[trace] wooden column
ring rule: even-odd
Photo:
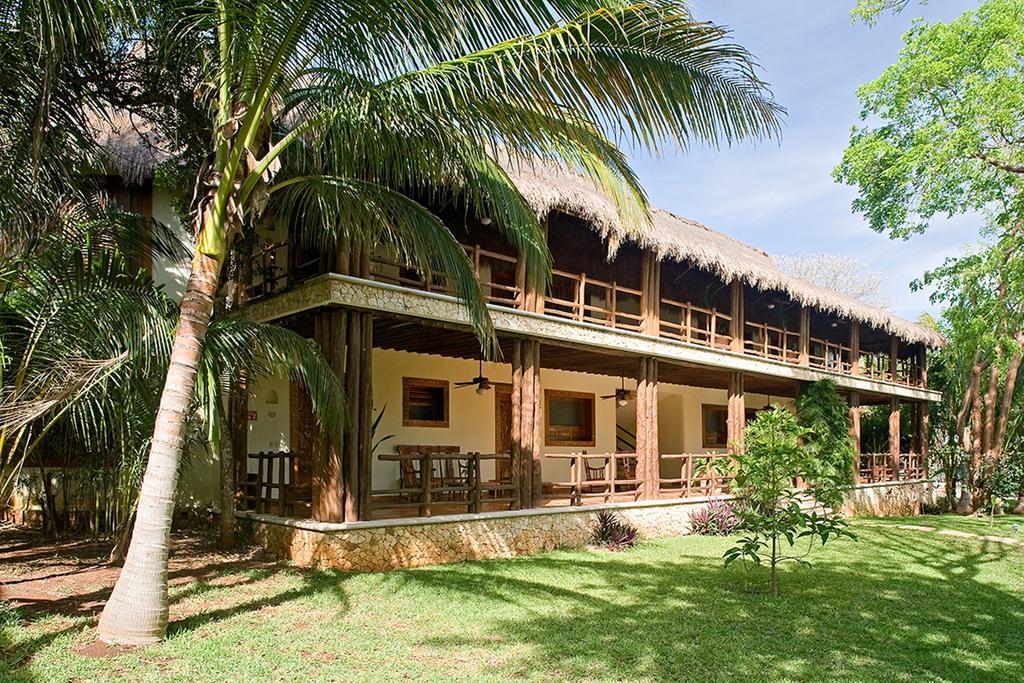
[[[852,320],[850,323],[849,337],[850,335],[850,356],[851,374],[856,375],[860,375],[860,322],[857,320]]]
[[[640,331],[648,335],[659,336],[660,332],[660,273],[661,267],[656,251],[644,251],[642,255],[641,270],[641,312],[642,318]]]
[[[743,432],[745,425],[745,409],[744,376],[742,372],[732,372],[728,392],[727,417],[727,440],[728,448],[731,453],[743,453]]]
[[[860,467],[861,443],[861,405],[859,392],[855,391],[850,391],[848,397],[849,407],[850,435],[853,445],[855,457],[854,468],[854,473],[855,481],[860,481]]]
[[[312,441],[312,516],[316,521],[335,522],[349,521],[346,514],[347,502],[352,496],[346,486],[347,478],[344,469],[342,441],[346,432],[342,423],[334,426],[334,433],[330,435],[323,429],[318,429]],[[314,337],[333,371],[340,377],[345,374],[347,312],[336,309],[327,309],[317,313],[314,322]]]
[[[925,344],[921,344],[918,351],[918,362],[920,369],[920,386],[927,389],[928,381],[927,350]],[[927,404],[926,406],[926,414],[927,412]]]
[[[810,308],[802,305],[800,313],[799,348],[799,364],[805,366],[809,366],[810,352]]]
[[[248,456],[248,379],[246,374],[240,369],[235,375],[235,382],[231,387],[228,417],[229,424],[233,473],[232,479],[234,488],[236,504],[243,491],[247,478]]]
[[[897,368],[899,345],[899,338],[893,335],[890,342],[890,379],[893,383],[898,381],[898,372]]]
[[[900,445],[900,403],[898,398],[890,398],[890,404],[889,427],[889,453],[893,470],[893,479],[897,477],[899,465]]]
[[[660,486],[660,472],[658,422],[658,372],[656,359],[648,358],[641,358],[638,363],[636,402],[637,420],[636,435],[637,477],[640,481],[639,487],[642,498],[648,499],[657,498]]]
[[[544,433],[543,396],[540,380],[540,343],[533,340],[516,338],[513,342],[512,375],[512,477],[517,486],[518,504],[520,508],[530,508],[538,503],[542,493],[541,459],[543,454]]]
[[[744,353],[745,312],[743,283],[737,278],[734,278],[731,283],[730,312],[731,318],[730,322],[731,350],[737,353]],[[713,329],[712,336],[716,333]]]

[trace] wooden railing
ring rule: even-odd
[[[247,467],[247,479],[239,485],[238,499],[240,508],[262,513],[274,510],[281,516],[293,516],[298,508],[307,511],[311,509],[311,483],[299,483],[295,481],[299,461],[305,457],[300,454],[289,452],[262,452],[248,455],[248,461],[257,463],[257,473],[249,473]]]
[[[550,295],[544,297],[544,313],[550,316],[635,332],[643,332],[642,293],[640,289],[561,270],[553,270]],[[733,349],[731,330],[732,317],[728,312],[663,297],[659,303],[656,325],[658,337],[722,349]],[[297,255],[286,258],[289,240],[265,244],[251,256],[252,283],[249,288],[250,299],[282,291],[303,278],[321,272],[323,264],[312,256],[299,264]],[[511,307],[518,307],[523,299],[517,256],[487,250],[477,245],[463,245],[489,303]],[[812,367],[843,373],[851,373],[856,362],[860,376],[889,382],[894,380],[889,353],[863,350],[855,360],[849,345],[813,336],[809,340],[807,363]],[[800,333],[781,326],[745,320],[743,335],[743,354],[798,364],[801,358]],[[371,279],[420,290],[456,295],[445,273],[427,275],[401,260],[377,253],[371,259]],[[895,382],[924,387],[924,373],[917,359],[902,357],[897,362]]]
[[[841,373],[849,373],[851,369],[851,351],[850,347],[834,341],[811,337],[809,344],[809,366]]]
[[[484,503],[496,505],[510,505],[516,502],[516,486],[510,481],[483,481],[481,463],[488,460],[499,461],[511,461],[509,453],[451,453],[423,452],[419,453],[384,454],[377,457],[382,460],[399,462],[401,474],[398,487],[371,490],[371,509],[416,509],[420,516],[430,516],[434,505],[439,503],[466,507],[467,512],[480,512]]]
[[[543,482],[544,498],[548,501],[568,500],[570,506],[582,506],[585,501],[597,499],[607,502],[623,498],[638,499],[640,495],[640,481],[636,476],[636,467],[637,457],[635,453],[605,453],[601,454],[572,453],[568,454],[545,454],[544,458],[552,460],[563,460],[569,463],[569,480],[551,481]]]
[[[765,323],[761,323],[745,321],[746,332],[744,338],[744,349],[745,353],[771,359],[787,361],[793,363],[798,363],[800,359],[800,334],[783,328]]]
[[[517,257],[486,250],[477,245],[461,245],[470,259],[488,302],[506,306],[515,306],[520,299],[521,289],[517,284],[516,271],[518,264]],[[446,275],[442,273],[433,273],[428,275],[403,261],[378,253],[371,258],[371,276],[373,280],[431,292],[439,292],[453,295],[457,294]]]
[[[682,498],[708,496],[728,493],[734,477],[731,466],[732,460],[730,454],[660,454],[661,460],[679,461],[680,476],[675,478],[660,478],[660,497],[677,497]]]
[[[732,344],[732,338],[729,333],[732,317],[714,308],[706,308],[683,302],[662,298],[660,302],[659,329],[659,336],[715,348],[728,349]]]
[[[906,480],[915,480],[927,477],[927,464],[924,456],[918,453],[901,453],[899,457],[898,466],[894,473],[893,455],[889,453],[866,453],[859,456],[857,475],[857,480],[862,483],[873,483]]]
[[[641,311],[641,291],[615,282],[607,282],[591,278],[584,274],[575,274],[553,269],[551,292],[544,300],[545,313],[552,316],[593,323],[617,329],[623,329],[636,332],[641,331],[643,319]]]

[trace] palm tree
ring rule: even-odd
[[[134,227],[127,227],[128,239],[119,239],[119,219],[124,218],[132,226],[137,218],[115,209],[96,212],[89,206],[76,208],[65,217],[67,232],[43,237],[32,252],[17,254],[18,268],[0,273],[0,470],[6,475],[0,484],[0,499],[7,500],[22,469],[40,452],[65,450],[73,442],[76,458],[66,458],[65,476],[90,464],[110,478],[118,498],[118,517],[110,527],[123,527],[131,515],[151,437],[161,383],[166,370],[178,307],[140,269],[129,264],[140,255],[122,249],[150,248],[136,241]],[[308,389],[318,420],[329,427],[338,423],[343,407],[341,384],[314,343],[293,332],[271,325],[221,318],[212,322],[201,358],[200,375],[189,413],[204,418],[191,421],[187,431],[195,442],[216,441],[226,376],[240,368],[256,377],[289,374]],[[127,535],[123,533],[111,559],[123,552]]]
[[[100,620],[100,636],[108,642],[141,643],[162,639],[167,621],[166,560],[178,468],[225,261],[234,241],[257,223],[269,204],[279,211],[300,212],[326,243],[337,238],[356,248],[382,244],[407,254],[425,271],[444,271],[465,301],[486,352],[494,337],[481,292],[467,257],[439,219],[409,197],[425,194],[461,195],[478,216],[487,215],[530,262],[530,277],[540,285],[547,278],[548,256],[538,221],[506,176],[499,159],[518,165],[548,159],[589,175],[614,198],[625,221],[640,231],[648,222],[645,194],[612,138],[657,151],[662,141],[716,143],[776,133],[780,110],[756,75],[750,54],[727,41],[723,29],[697,21],[675,0],[630,3],[584,0],[476,0],[447,4],[414,1],[337,3],[330,0],[154,0],[139,10],[128,61],[136,66],[138,92],[126,100],[146,103],[150,122],[168,132],[185,117],[175,115],[190,102],[165,95],[167,89],[198,94],[210,144],[197,173],[194,224],[198,244],[180,310],[143,483],[131,547],[124,568]],[[204,136],[168,134],[167,139],[192,142]],[[22,7],[43,7],[47,0],[25,1]]]

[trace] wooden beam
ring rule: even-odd
[[[897,478],[899,466],[900,444],[901,435],[900,432],[900,403],[898,398],[890,398],[889,432],[889,453],[893,470],[893,479]]]
[[[334,425],[335,433],[329,436],[323,429],[318,429],[312,441],[312,481],[312,515],[314,520],[328,522],[342,522],[347,520],[346,509],[351,496],[346,486],[347,480],[344,469],[342,440],[345,430],[343,424]],[[314,337],[332,370],[339,377],[344,375],[346,358],[346,329],[347,313],[336,309],[325,309],[318,313],[314,322]]]
[[[923,344],[920,343],[918,353],[918,362],[920,369],[920,384],[921,388],[927,388],[928,382],[927,347]]]
[[[523,340],[517,338],[512,341],[512,390],[511,460],[510,464],[512,483],[516,488],[514,494],[516,499],[515,507],[524,508],[529,506],[529,496],[524,483],[526,479],[524,463],[525,453],[522,428],[523,389]]]
[[[743,284],[738,278],[734,278],[731,283],[730,310],[731,319],[730,322],[731,350],[737,353],[743,353],[744,349],[745,317],[744,295]],[[713,337],[715,333],[713,329],[712,333]]]
[[[647,457],[649,428],[647,423],[649,415],[647,404],[648,397],[647,388],[648,358],[640,358],[637,363],[636,415],[636,425],[635,440],[637,457],[636,472],[637,478],[640,482],[639,487],[641,497],[647,498],[648,461]]]
[[[346,521],[359,521],[360,517],[360,444],[359,432],[361,427],[361,375],[363,364],[361,356],[363,327],[358,312],[349,311],[346,333],[346,356],[345,389],[348,400],[348,411],[351,428],[344,431],[343,448],[346,471],[349,475],[346,479],[346,500],[345,509]]]
[[[848,396],[849,408],[850,436],[853,443],[855,457],[854,470],[854,475],[855,481],[860,481],[860,474],[859,460],[861,453],[861,438],[862,434],[861,423],[861,402],[859,392],[851,391]]]
[[[660,489],[660,459],[658,402],[659,398],[658,367],[658,360],[651,358],[648,362],[647,376],[648,382],[648,415],[647,470],[647,485],[648,497],[652,499],[658,498]]]
[[[892,382],[897,382],[898,378],[898,371],[897,367],[898,363],[899,341],[899,338],[894,335],[890,336],[890,378]]]
[[[545,438],[545,431],[546,421],[544,413],[544,407],[543,392],[541,380],[541,344],[537,341],[532,341],[532,366],[533,402],[530,407],[532,419],[528,426],[532,428],[531,473],[532,477],[531,488],[531,504],[534,508],[539,504],[542,494],[542,463]]]
[[[808,366],[810,357],[810,308],[801,305],[800,316],[799,343],[799,350],[798,363],[804,366]]]
[[[849,333],[850,339],[850,356],[851,374],[856,375],[860,375],[860,322],[857,320],[851,320]]]
[[[371,313],[360,313],[360,322],[362,327],[360,357],[361,363],[359,388],[360,396],[359,455],[359,514],[362,519],[371,519],[373,454],[372,449],[373,396],[372,387],[373,374],[372,370],[373,326]]]
[[[730,378],[730,382],[728,390],[727,417],[727,442],[729,451],[733,453],[743,453],[743,432],[745,425],[745,409],[744,376],[742,372],[732,372]]]

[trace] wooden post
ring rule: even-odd
[[[522,353],[523,341],[517,338],[512,341],[512,351],[511,440],[511,452],[510,469],[512,483],[515,487],[514,496],[516,500],[514,504],[517,509],[529,506],[529,496],[524,481],[527,479],[524,466],[525,456],[525,446],[523,442],[522,421],[523,393],[523,370]]]
[[[928,383],[927,364],[927,349],[925,345],[921,344],[918,351],[918,362],[920,370],[920,386],[923,388],[927,388]],[[927,408],[925,412],[927,413]]]
[[[359,490],[359,518],[364,519],[371,519],[373,454],[372,449],[373,396],[372,387],[373,376],[372,369],[373,365],[372,361],[373,317],[370,312],[359,313],[362,332],[360,336],[361,346],[360,354],[361,362],[359,391],[360,395],[359,472],[358,477],[359,487],[354,490]]]
[[[657,402],[658,398],[657,359],[641,358],[638,362],[636,404],[637,425],[636,430],[636,446],[637,468],[636,477],[639,481],[639,490],[641,498],[650,499],[657,497],[660,488],[658,420]]]
[[[513,478],[517,484],[519,508],[533,507],[538,503],[542,493],[542,479],[541,464],[544,434],[543,397],[540,380],[540,343],[527,339],[516,339],[513,344],[513,388],[512,392],[513,412],[513,431],[512,438],[514,458],[512,463]]]
[[[850,328],[849,332],[850,338],[850,355],[851,375],[860,375],[860,322],[855,319],[850,321]]]
[[[850,434],[853,444],[855,457],[854,470],[854,477],[858,484],[861,480],[860,475],[861,439],[861,408],[859,391],[850,391],[848,397],[849,405],[850,427]]]
[[[744,377],[743,372],[732,372],[728,392],[727,415],[727,441],[729,452],[734,453],[743,453],[743,432],[745,425],[745,410]]]
[[[810,361],[810,308],[802,305],[800,313],[799,348],[799,354],[798,361],[800,365],[808,366]]]
[[[890,401],[889,430],[889,453],[892,464],[892,475],[894,481],[898,478],[900,447],[900,403],[898,398],[892,397]]]
[[[545,440],[545,427],[546,421],[544,413],[545,404],[541,380],[541,345],[539,341],[532,341],[531,378],[533,387],[530,411],[531,419],[527,426],[532,432],[531,471],[532,478],[531,485],[531,506],[535,507],[539,504],[542,494],[542,470],[543,448]]]
[[[640,358],[637,365],[636,416],[636,422],[635,443],[637,459],[636,472],[636,477],[639,481],[640,498],[646,498],[648,489],[648,462],[647,458],[649,430],[647,423],[648,418],[647,399],[648,366],[647,358]]]
[[[350,521],[346,513],[351,497],[343,461],[343,439],[346,432],[342,423],[334,427],[334,436],[329,436],[320,428],[312,441],[312,515],[316,521],[335,522]],[[314,323],[314,336],[333,372],[340,377],[345,374],[346,352],[346,335],[347,315],[344,311],[328,309],[317,313]]]
[[[894,383],[898,381],[898,371],[897,367],[898,363],[899,338],[892,334],[890,344],[890,380]]]
[[[648,250],[643,252],[641,266],[641,312],[642,318],[640,332],[658,337],[660,333],[660,262],[655,251]]]
[[[730,322],[731,350],[737,353],[744,353],[745,319],[744,292],[742,283],[738,278],[734,278],[731,283],[731,305],[730,310],[731,318]],[[712,328],[711,332],[713,345],[716,335],[716,330]]]
[[[233,463],[233,481],[236,504],[244,494],[244,487],[246,486],[248,462],[248,378],[246,373],[239,369],[235,376],[236,380],[231,388],[229,408],[229,424],[231,444],[231,455]]]

